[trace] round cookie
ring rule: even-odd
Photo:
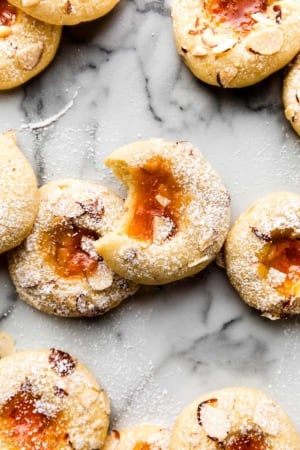
[[[177,49],[186,64],[196,77],[209,84],[222,87],[236,88],[248,86],[256,83],[283,67],[290,62],[300,49],[300,30],[298,25],[300,12],[300,3],[296,0],[283,0],[279,1],[269,0],[232,1],[228,0],[173,0],[171,9],[174,33]]]
[[[288,70],[285,75],[284,79],[283,88],[283,96],[284,112],[287,119],[291,124],[294,129],[299,136],[300,134],[300,55],[298,55],[290,65]]]
[[[259,200],[240,215],[229,232],[225,244],[225,265],[229,279],[244,301],[261,312],[263,316],[267,317],[273,320],[300,313],[300,195],[289,192],[275,192]]]
[[[181,412],[176,421],[171,437],[170,450],[280,450],[297,450],[300,446],[300,437],[286,413],[268,396],[260,391],[244,387],[232,387],[209,393],[200,397],[189,405]]]
[[[10,0],[10,3],[14,5],[33,17],[50,24],[59,25],[74,25],[83,22],[94,20],[108,13],[120,0],[88,0],[84,1],[80,0]]]
[[[86,367],[67,353],[56,349],[49,350],[38,350],[19,352],[0,360],[0,450],[13,450],[17,449],[28,450],[38,449],[73,450],[90,450],[102,448],[108,430],[110,409],[108,396],[99,386],[96,380]]]
[[[17,145],[16,137],[13,131],[0,134],[0,254],[19,245],[31,231],[38,209],[39,197],[36,177],[30,164],[22,153]]]
[[[9,271],[20,297],[31,305],[42,311],[52,314],[69,317],[93,316],[101,314],[116,306],[123,300],[137,291],[137,285],[120,277],[112,272],[95,250],[93,243],[96,239],[112,231],[123,212],[123,201],[116,195],[106,188],[96,183],[72,179],[54,180],[40,188],[40,206],[37,218],[31,233],[20,247],[9,253]]]
[[[153,139],[148,141],[131,143],[115,151],[107,158],[106,163],[128,187],[128,194],[125,204],[125,213],[117,229],[101,238],[95,244],[97,250],[111,268],[122,276],[139,283],[153,285],[171,282],[194,274],[205,268],[215,257],[223,245],[229,225],[229,196],[220,178],[200,153],[188,142],[170,142],[159,139]]]
[[[50,25],[35,19],[4,0],[0,0],[0,90],[8,89],[22,85],[24,83],[46,68],[53,58],[57,50],[60,41],[62,28],[57,26]]]
[[[170,431],[164,428],[148,424],[140,425],[135,427],[119,431],[120,430],[113,430],[107,437],[103,450],[169,450],[170,436]]]

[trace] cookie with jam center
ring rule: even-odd
[[[20,247],[9,253],[9,271],[15,286],[21,298],[31,305],[42,311],[52,314],[69,317],[93,316],[103,314],[137,291],[138,286],[114,273],[106,264],[94,248],[95,241],[113,230],[124,211],[123,200],[107,188],[96,183],[72,179],[63,179],[53,181],[40,188],[40,205],[37,217],[32,231]]]
[[[300,49],[300,30],[298,25],[300,10],[299,0],[283,0],[279,1],[269,0],[172,0],[171,10],[175,40],[177,49],[183,60],[196,77],[209,84],[226,88],[239,88],[255,84],[286,65],[290,62]]]
[[[0,360],[0,444],[1,450],[30,450],[34,449],[63,450],[91,450],[102,447],[106,436],[109,423],[110,406],[108,397],[89,370],[81,363],[66,352],[56,349],[49,350],[37,350],[18,352]]]
[[[190,142],[170,142],[160,139],[154,139],[147,141],[131,143],[115,151],[106,159],[106,163],[128,187],[128,193],[125,203],[125,212],[116,229],[99,239],[94,245],[112,270],[124,277],[138,283],[151,285],[168,283],[195,274],[205,268],[215,257],[223,245],[229,226],[229,196],[219,176],[209,163]]]
[[[228,234],[225,244],[225,265],[228,276],[232,284],[246,303],[260,311],[263,316],[274,320],[284,317],[300,314],[300,195],[292,192],[275,192],[257,201],[238,217]]]
[[[85,1],[79,0],[10,0],[10,3],[19,8],[27,14],[41,21],[55,25],[75,25],[84,22],[93,20],[102,17],[115,7],[119,0],[103,0],[99,1],[95,0],[89,0]]]
[[[37,181],[35,174],[29,162],[22,153],[18,146],[16,136],[13,130],[5,133],[0,134],[0,253],[5,252],[19,245],[31,231],[38,209],[39,199]]]
[[[287,415],[277,403],[264,393],[258,390],[245,387],[229,387],[203,395],[184,408],[177,418],[171,437],[170,450],[217,450],[221,449],[228,450],[295,450],[300,448],[300,437]]]
[[[112,430],[105,442],[103,450],[169,450],[170,438],[170,431],[167,429],[158,427],[158,426],[147,424],[143,424],[134,427],[122,430]]]
[[[0,90],[10,89],[21,85],[39,73],[46,68],[55,56],[60,41],[62,28],[63,27],[47,24],[32,17],[4,0],[0,0]]]

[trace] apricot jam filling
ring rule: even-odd
[[[140,441],[136,443],[133,449],[134,450],[151,450],[151,449],[149,444],[145,442]]]
[[[218,23],[229,23],[233,27],[240,31],[249,31],[252,27],[256,21],[251,17],[252,14],[260,12],[265,12],[267,8],[268,4],[268,0],[207,0],[206,4],[206,8]]]
[[[236,436],[231,437],[229,441],[225,446],[225,450],[268,450],[269,446],[266,442],[264,435],[261,433],[252,431],[248,433],[242,433]]]
[[[6,0],[0,0],[0,26],[10,26],[14,24],[16,19],[17,13],[17,9],[13,6],[6,2]]]
[[[277,287],[277,290],[281,295],[288,296],[297,294],[298,283],[300,282],[300,240],[296,239],[280,238],[266,243],[258,256],[260,262],[259,269],[259,273],[262,278],[266,278],[270,269],[272,268],[286,275],[285,281]]]
[[[38,405],[39,398],[35,397],[29,389],[22,390],[22,389],[8,400],[0,413],[0,440],[6,442],[10,449],[39,450],[45,449],[50,450],[59,450],[65,448],[68,439],[68,435],[65,430],[65,423],[59,415],[55,417],[48,416],[39,410]]]
[[[153,240],[154,222],[155,217],[165,218],[170,220],[173,226],[171,235],[175,234],[178,228],[180,210],[183,200],[181,189],[171,172],[170,163],[166,160],[160,157],[153,157],[142,167],[134,167],[130,169],[130,173],[134,192],[134,210],[133,215],[127,226],[126,233],[131,237],[145,241]]]
[[[92,255],[92,257],[84,248],[83,241],[94,241],[99,238],[95,232],[79,228],[71,224],[62,224],[60,223],[49,233],[43,235],[40,245],[42,249],[47,249],[46,253],[48,262],[52,264],[55,268],[56,273],[60,276],[65,278],[72,277],[78,277],[83,275],[88,276],[93,274],[97,267],[100,257]]]

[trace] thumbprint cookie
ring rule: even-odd
[[[19,245],[31,231],[38,209],[39,197],[36,177],[32,168],[29,162],[22,153],[17,144],[15,133],[12,131],[0,134],[0,254]]]
[[[105,442],[103,450],[169,450],[170,438],[170,434],[169,430],[152,425],[146,424],[144,425],[140,425],[132,428],[119,431],[117,430],[112,430]]]
[[[117,229],[101,238],[95,243],[96,248],[110,267],[117,273],[126,278],[142,284],[162,284],[177,280],[194,274],[205,268],[215,257],[224,242],[229,224],[229,196],[219,176],[199,152],[188,142],[169,142],[159,139],[153,139],[148,141],[131,143],[115,151],[107,158],[106,163],[128,187],[128,194],[125,204],[125,213]]]
[[[209,393],[195,400],[182,411],[176,421],[171,437],[170,450],[281,450],[296,450],[300,448],[300,438],[289,418],[279,405],[263,392],[245,387],[231,387]]]
[[[8,89],[19,86],[26,82],[47,67],[55,55],[60,41],[62,27],[47,24],[35,19],[4,0],[0,0],[0,90]]]
[[[300,195],[289,192],[276,192],[260,199],[240,215],[229,232],[225,245],[225,264],[228,276],[232,284],[246,303],[260,311],[262,315],[273,320],[300,313]]]
[[[94,242],[101,237],[112,231],[123,212],[123,201],[116,194],[96,183],[72,179],[54,180],[40,188],[40,208],[32,231],[22,245],[9,254],[9,269],[12,279],[21,298],[31,305],[44,312],[69,317],[92,316],[101,314],[116,306],[124,299],[136,292],[137,285],[116,275],[105,263],[94,247]]]
[[[86,367],[67,353],[57,349],[38,350],[19,352],[0,360],[0,450],[43,450],[92,450],[102,448],[108,430],[110,409],[108,396],[99,386],[97,381]]]
[[[172,0],[172,14],[175,39],[178,52],[196,77],[209,84],[227,88],[236,88],[248,86],[257,83],[290,62],[300,49],[300,30],[299,25],[300,5],[299,0]]]
[[[74,25],[79,23],[93,20],[103,16],[115,7],[119,0],[90,0],[86,1],[78,0],[10,0],[10,3],[19,8],[29,15],[47,23],[57,25]]]
[[[283,96],[284,112],[287,119],[290,123],[298,135],[300,135],[300,55],[298,55],[290,65],[286,73],[284,78],[283,89]]]

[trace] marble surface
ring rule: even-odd
[[[152,137],[162,137],[172,140],[189,140],[199,148],[220,174],[232,196],[232,220],[254,200],[274,190],[299,190],[300,176],[300,141],[285,119],[281,100],[282,72],[275,74],[255,87],[231,91],[210,87],[195,79],[177,55],[173,40],[169,5],[160,1],[123,0],[110,14],[95,22],[64,30],[62,42],[56,58],[46,71],[21,88],[0,94],[0,131],[15,129],[21,147],[35,168],[40,184],[57,178],[70,176],[100,181],[124,194],[124,190],[102,164],[105,156],[123,144]],[[112,400],[112,425],[120,427],[148,421],[171,426],[180,409],[197,396],[207,391],[231,385],[246,385],[260,388],[269,393],[287,410],[300,431],[299,319],[272,322],[262,318],[243,303],[230,285],[223,270],[213,264],[197,277],[159,288],[146,288],[137,295],[103,317],[88,320],[60,319],[40,313],[19,300],[7,274],[5,257],[0,257],[1,315],[0,328],[14,336],[18,349],[24,349],[55,346],[70,352],[87,364],[107,390]]]

